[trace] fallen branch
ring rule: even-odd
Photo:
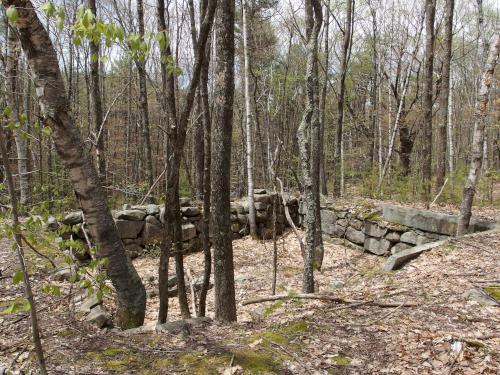
[[[407,303],[402,303],[378,302],[374,300],[348,300],[330,295],[324,294],[303,294],[291,295],[288,294],[284,295],[280,295],[268,296],[247,300],[242,302],[242,306],[270,301],[283,300],[303,299],[318,300],[332,302],[342,304],[347,304],[355,306],[364,305],[369,305],[386,308],[387,307],[414,307],[418,306],[417,304]]]
[[[23,234],[20,234],[21,238],[31,250],[48,261],[49,261],[52,266],[54,269],[57,268],[55,263],[52,260],[52,259],[44,254],[40,253],[26,238]]]

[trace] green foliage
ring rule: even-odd
[[[6,9],[6,16],[9,22],[10,23],[15,25],[19,18],[19,16],[18,12],[15,6],[12,5]]]
[[[19,284],[20,282],[24,280],[24,272],[23,272],[19,270],[15,272],[12,279],[12,283],[15,285]]]

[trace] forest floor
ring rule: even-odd
[[[213,322],[205,327],[196,327],[182,334],[160,333],[125,334],[116,329],[99,329],[75,317],[70,283],[57,282],[63,292],[60,297],[45,295],[39,290],[49,279],[47,272],[35,264],[32,270],[37,298],[44,347],[50,374],[231,374],[254,373],[311,374],[498,374],[500,367],[500,306],[484,306],[463,296],[470,289],[500,285],[500,232],[452,241],[448,244],[425,253],[398,271],[386,273],[380,270],[386,258],[371,255],[338,243],[327,242],[322,272],[315,275],[319,291],[347,300],[365,301],[353,304],[296,299],[242,306],[246,299],[271,295],[272,241],[256,241],[249,238],[234,241],[236,296],[238,307],[238,323],[224,325]],[[27,314],[19,313],[11,315],[0,314],[0,366],[14,369],[28,368],[34,361]],[[289,232],[278,240],[278,270],[277,293],[293,295],[301,291],[302,261],[298,244],[293,234]],[[0,241],[0,311],[12,301],[22,298],[22,285],[12,285],[12,275],[16,268],[16,261],[9,242],[4,239]],[[154,324],[158,307],[157,288],[157,255],[147,254],[133,261],[148,291],[146,324]],[[199,253],[185,257],[185,266],[195,275],[201,275],[203,268],[203,255]],[[169,321],[180,319],[177,301],[171,298]],[[208,296],[208,316],[213,316],[213,289]],[[113,302],[105,299],[105,307],[112,312]],[[389,303],[393,307],[380,307],[370,302]]]

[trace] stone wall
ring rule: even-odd
[[[120,236],[125,246],[127,254],[132,258],[139,256],[146,247],[160,244],[163,237],[163,218],[164,206],[151,204],[145,205],[131,205],[125,204],[122,210],[112,211],[113,217]],[[281,234],[288,225],[285,216],[281,197],[273,193],[269,193],[264,189],[255,189],[254,196],[258,235],[262,238],[272,238],[273,228],[273,213],[274,201],[277,205],[276,214],[276,225],[277,233]],[[180,202],[182,222],[182,234],[183,248],[186,254],[202,250],[201,232],[202,228],[202,211],[200,205],[194,203],[188,198],[181,198]],[[231,202],[231,227],[233,238],[237,239],[249,234],[248,217],[249,206],[246,198]],[[63,239],[71,238],[80,243],[78,247],[82,247],[83,251],[74,252],[78,258],[83,261],[90,258],[83,228],[83,217],[80,210],[67,214],[62,221],[63,225],[76,226],[76,233],[63,233]],[[298,200],[292,197],[287,200],[287,206],[293,221],[298,225],[299,220],[298,207]],[[48,228],[55,231],[60,226],[53,217]]]
[[[343,238],[371,253],[378,255],[396,254],[411,247],[445,239],[455,234],[457,218],[458,217],[430,211],[385,204],[380,207],[370,210],[356,209],[341,207],[323,206],[321,210],[322,226],[323,235],[335,238]],[[497,223],[481,220],[472,219],[471,224],[471,231],[480,231],[492,229]]]

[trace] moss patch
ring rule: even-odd
[[[284,302],[283,300],[280,300],[265,308],[264,312],[264,316],[267,316],[271,314],[283,306]]]
[[[500,285],[491,285],[493,286],[484,287],[483,290],[490,296],[498,301],[500,301]]]

